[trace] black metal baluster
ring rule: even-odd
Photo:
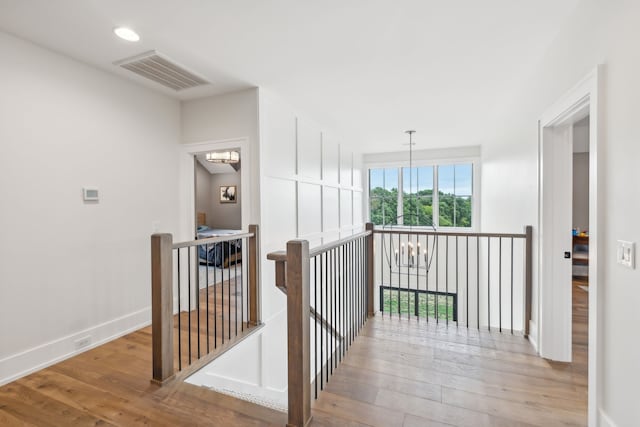
[[[401,292],[400,294],[401,286],[401,275],[402,265],[403,253],[401,241],[401,234],[398,234],[398,243],[400,248],[401,248],[398,266],[398,274],[397,297],[397,311],[399,319],[401,317],[401,313],[400,309],[401,305]]]
[[[384,287],[384,243],[385,235],[380,233],[380,268],[381,266],[380,275],[380,289],[379,294],[380,292],[379,299],[380,311],[382,312],[382,316],[384,316],[384,298],[383,294],[384,290],[383,285]],[[392,259],[390,255],[389,260],[391,266]],[[391,252],[391,247],[390,250]]]
[[[225,339],[225,319],[224,312],[225,308],[224,293],[224,251],[224,242],[219,243],[222,251],[221,256],[221,287],[220,285],[221,291],[221,344],[224,345]],[[215,256],[214,257],[214,269],[215,267]],[[215,249],[213,254],[215,255]]]
[[[352,267],[352,278],[351,295],[352,317],[352,326],[351,341],[352,343],[357,334],[357,307],[356,303],[357,299],[357,275],[356,270],[357,262],[357,248],[355,242],[351,242],[353,266]]]
[[[353,300],[354,308],[354,315],[355,313],[354,322],[354,341],[357,336],[359,331],[360,310],[359,303],[360,292],[359,285],[359,264],[360,262],[358,240],[353,240],[354,252],[354,302]]]
[[[329,352],[330,348],[329,333],[329,321],[328,323],[329,315],[329,290],[330,276],[329,271],[330,257],[329,252],[326,252],[325,259],[326,257],[325,270],[326,275],[325,280],[325,313],[324,317],[326,325],[325,324],[326,352],[326,381],[328,384],[329,376]]]
[[[318,256],[315,256],[314,259],[314,372],[315,394],[315,399],[317,399],[318,393],[318,326],[317,328],[318,322],[317,316],[318,312],[317,296],[318,274]]]
[[[487,238],[487,245],[488,253],[487,260],[488,258],[488,263],[487,280],[488,278],[487,286],[488,302],[487,300],[488,309],[487,313],[488,321],[488,328],[489,332],[491,330],[490,319],[490,266],[491,262],[490,253],[490,249],[491,245],[490,244],[491,238],[489,235]]]
[[[407,289],[406,293],[407,297],[407,317],[409,320],[410,316],[410,309],[409,305],[410,295],[409,287],[410,283],[410,271],[411,259],[410,240],[410,236],[411,235],[407,234],[407,263],[406,267],[407,267],[406,271],[407,281]],[[400,305],[401,301],[399,301]]]
[[[237,270],[237,248],[239,240],[236,240],[234,247],[234,308],[235,330],[235,336],[239,335],[238,334],[238,294],[237,281],[238,277]]]
[[[510,296],[511,300],[510,309],[511,318],[510,320],[511,330],[511,334],[513,334],[513,279],[513,272],[514,266],[513,268],[514,239],[515,238],[511,237],[511,244],[510,251],[511,249],[510,272],[510,289],[511,287]]]
[[[426,314],[425,316],[427,324],[429,323],[429,279],[430,268],[431,262],[430,264],[429,241],[429,236],[427,233],[426,238],[425,254],[426,276],[426,292],[425,296],[426,304]]]
[[[210,340],[209,333],[210,335],[209,326],[209,266],[208,262],[205,263],[206,283],[206,332],[207,340],[206,338],[207,346],[207,353],[211,352],[210,351]],[[205,244],[205,257],[208,252],[209,244]],[[199,247],[198,250],[198,265],[200,264],[199,255]]]
[[[436,267],[435,271],[436,277],[436,283],[435,304],[435,312],[436,324],[440,323],[439,322],[439,240],[439,236],[435,236],[435,245]]]
[[[393,262],[397,262],[395,255],[391,252],[393,252],[393,236],[389,233],[389,252],[390,256],[389,261],[389,281],[388,285],[389,307],[388,312],[389,310],[389,317],[393,316],[392,315],[391,300],[392,302],[392,291],[391,286],[392,288],[393,275],[392,270]]]
[[[213,270],[213,274],[214,278],[213,282],[214,293],[213,291],[214,296],[214,300],[213,304],[214,310],[214,349],[218,348],[217,347],[218,336],[217,333],[217,290],[217,273],[214,261]],[[207,265],[209,262],[208,258],[210,253],[207,253]],[[215,251],[215,243],[214,245],[214,253]]]
[[[363,294],[362,289],[363,291],[362,284],[363,280],[362,269],[363,265],[362,260],[362,245],[360,240],[356,240],[356,243],[358,251],[357,259],[358,271],[358,331],[358,335],[360,331],[363,323],[363,309],[362,302]]]
[[[347,275],[347,265],[346,258],[347,256],[346,251],[347,245],[341,246],[342,254],[342,277],[341,298],[342,302],[341,309],[341,331],[342,338],[341,342],[342,358],[344,358],[346,351],[346,347],[345,349],[347,343],[346,338],[346,297]]]
[[[346,313],[345,292],[347,288],[346,281],[347,283],[347,249],[346,245],[342,245],[340,249],[342,253],[342,279],[340,282],[340,333],[342,337],[340,341],[341,359],[344,358],[346,349],[345,348],[346,340],[344,339],[346,327]]]
[[[467,234],[466,239],[466,245],[465,243],[466,251],[466,305],[465,303],[466,311],[466,322],[467,330],[469,327],[469,237]]]
[[[499,331],[502,332],[502,237],[499,237],[499,271],[498,269],[499,275],[499,300],[498,304],[499,308]]]
[[[477,247],[476,259],[477,281],[477,292],[476,296],[477,302],[477,328],[480,329],[479,319],[480,315],[480,309],[479,311],[480,305],[480,276],[479,261],[480,241],[480,237],[476,235]]]
[[[448,327],[449,313],[449,306],[448,302],[449,296],[448,288],[449,280],[449,235],[445,235],[445,252],[446,250],[445,257],[445,298],[446,320],[446,324]]]
[[[245,266],[249,262],[244,262],[248,257],[243,256],[247,246],[248,238],[244,238],[241,242],[241,254],[243,262],[241,262],[240,267],[240,303],[241,317],[240,315],[241,323],[241,332],[245,331],[244,330],[244,306],[245,302],[244,295],[244,276],[246,268]]]
[[[228,339],[231,340],[231,276],[230,278],[231,270],[230,264],[231,263],[227,262],[227,287],[228,297],[227,301],[228,309]],[[230,258],[231,256],[231,241],[227,241],[227,257]],[[223,254],[224,255],[224,242],[222,242],[223,250]],[[224,256],[223,256],[222,263],[224,269],[224,260]]]
[[[181,276],[180,268],[181,260],[181,252],[179,247],[177,250],[177,282],[178,304],[178,364],[178,368],[180,371],[182,366],[181,361],[181,339],[182,335],[181,324]]]
[[[332,250],[333,254],[333,261],[334,279],[332,291],[333,291],[333,298],[334,302],[333,307],[333,321],[332,325],[334,332],[334,338],[332,341],[334,344],[334,350],[332,354],[333,359],[334,363],[334,368],[337,368],[338,354],[338,347],[337,349],[338,341],[337,323],[338,305],[338,295],[337,289],[339,277],[339,253],[337,253],[337,247]]]
[[[323,260],[323,256],[324,254],[320,254],[320,314],[321,320],[324,319],[323,314],[323,294],[322,290],[324,277],[323,274],[323,266],[327,264]],[[324,334],[323,329],[324,325],[321,325],[320,332],[320,363],[320,389],[323,390],[323,363],[324,365],[323,352],[324,348],[323,343],[323,336]]]
[[[195,282],[196,290],[196,299],[197,321],[197,348],[198,360],[201,356],[200,337],[200,287],[198,251],[198,246],[194,246],[196,259],[196,263],[195,264],[197,268],[195,274],[196,284]]]
[[[189,366],[191,363],[191,333],[192,335],[191,326],[191,251],[189,247],[187,247],[188,267],[188,314],[188,342],[189,348],[188,352],[189,358]]]
[[[460,326],[459,325],[458,317],[458,308],[457,304],[458,298],[458,290],[459,268],[459,247],[458,236],[456,235],[455,243],[456,251],[456,274],[455,285],[456,283],[455,289],[456,287],[455,296],[456,306],[454,312],[456,327]]]
[[[361,315],[362,321],[360,331],[367,320],[367,293],[366,278],[367,276],[365,268],[365,257],[366,259],[365,251],[364,238],[361,237],[359,240],[360,244],[360,283],[360,288],[362,299],[362,308]]]
[[[420,285],[419,275],[420,267],[419,269],[421,255],[420,250],[420,236],[416,234],[416,262],[417,260],[416,269],[416,291],[418,291],[414,293],[414,307],[416,318],[419,323],[420,317],[419,313]]]

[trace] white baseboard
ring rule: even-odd
[[[93,348],[119,337],[149,325],[151,317],[150,307],[143,309],[89,328],[12,355],[0,360],[0,386]],[[84,338],[89,338],[89,345],[77,350],[74,342]]]
[[[537,324],[535,321],[531,320],[529,322],[529,334],[528,338],[530,342],[536,351],[537,352],[539,352],[538,347],[538,331]]]
[[[617,426],[605,412],[601,409],[599,409],[599,417],[598,426],[601,427],[617,427]]]

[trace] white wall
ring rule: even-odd
[[[603,292],[601,317],[603,325],[601,339],[602,409],[617,426],[636,425],[640,419],[640,407],[637,403],[637,385],[640,381],[640,349],[635,322],[640,301],[640,275],[637,270],[626,269],[615,263],[615,240],[620,239],[638,242],[640,238],[638,215],[640,208],[640,169],[637,165],[640,154],[640,129],[637,125],[637,113],[640,109],[640,57],[638,53],[640,2],[627,0],[584,0],[532,74],[526,89],[514,95],[513,103],[502,106],[507,113],[503,128],[497,130],[494,140],[483,145],[483,182],[481,222],[483,230],[508,231],[519,228],[524,223],[537,224],[537,121],[545,110],[600,63],[604,64],[604,94],[605,121],[601,130],[603,139],[599,141],[599,173],[602,178],[600,192],[603,217],[600,225],[601,241],[605,251],[599,254],[604,279],[600,284]]]
[[[203,212],[206,216],[206,225],[212,227],[212,221],[215,216],[214,213],[214,194],[212,184],[212,174],[203,166],[197,161],[194,162],[195,168],[195,209],[196,213]]]
[[[217,174],[210,175],[210,187],[213,210],[211,219],[208,221],[213,228],[232,229],[242,229],[241,216],[241,206],[242,202],[241,197],[242,193],[241,178],[240,171],[227,173]],[[224,203],[220,201],[220,186],[236,186],[236,203]]]
[[[177,198],[178,166],[176,159],[180,127],[179,103],[116,77],[0,32],[0,52],[3,58],[0,71],[0,192],[2,199],[0,213],[0,302],[0,384],[38,367],[75,353],[74,340],[89,336],[92,345],[150,322],[150,236],[155,221],[161,231],[174,232],[178,221]],[[82,203],[82,186],[97,186],[102,199],[96,204]]]
[[[573,153],[573,160],[573,228],[577,228],[581,231],[589,230],[589,153]]]
[[[573,125],[573,202],[572,206],[573,214],[573,228],[578,228],[582,231],[589,229],[589,140],[589,116],[583,119]]]

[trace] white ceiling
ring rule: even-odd
[[[0,0],[0,28],[77,59],[146,84],[137,76],[113,66],[113,61],[154,49],[213,82],[210,86],[178,93],[163,89],[158,89],[181,100],[257,86],[275,91],[328,128],[366,145],[366,151],[394,151],[403,149],[406,128],[417,129],[417,149],[479,144],[490,137],[507,113],[505,106],[539,60],[572,12],[579,0],[327,0],[320,1],[276,0],[213,1],[195,0]],[[127,25],[139,32],[142,41],[134,44],[117,39],[112,32],[113,26]]]

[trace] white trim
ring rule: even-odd
[[[534,320],[530,320],[529,323],[529,330],[530,332],[528,336],[528,339],[531,344],[536,351],[537,353],[539,348],[538,343],[538,328],[537,324]]]
[[[0,386],[79,354],[149,325],[151,317],[151,308],[147,307],[137,311],[49,342],[7,357],[0,361]],[[81,349],[75,349],[75,341],[87,337],[91,336],[91,344]]]
[[[598,426],[601,427],[617,427],[617,424],[614,423],[609,416],[605,413],[603,409],[599,409],[599,421]]]
[[[590,248],[589,271],[590,288],[589,295],[588,404],[588,416],[589,426],[598,426],[599,411],[602,401],[602,374],[601,361],[602,345],[599,339],[602,333],[601,319],[602,315],[602,297],[603,269],[599,268],[599,254],[603,253],[601,234],[603,214],[599,196],[603,187],[602,183],[603,177],[598,173],[599,157],[599,147],[603,145],[604,135],[602,124],[604,107],[601,97],[603,91],[602,66],[600,65],[544,112],[539,122],[539,129],[564,123],[571,116],[580,116],[584,107],[588,104],[590,119],[589,174],[589,218]],[[537,291],[539,296],[538,312],[539,320],[542,312],[541,288],[546,285],[538,273]],[[539,166],[539,203],[544,197],[540,184],[540,163]],[[538,321],[538,339],[543,333],[544,324]],[[538,243],[538,271],[540,270],[542,259]],[[539,228],[542,221],[542,213],[539,211]],[[540,143],[542,140],[542,131],[540,131]],[[538,235],[538,242],[542,236]]]

